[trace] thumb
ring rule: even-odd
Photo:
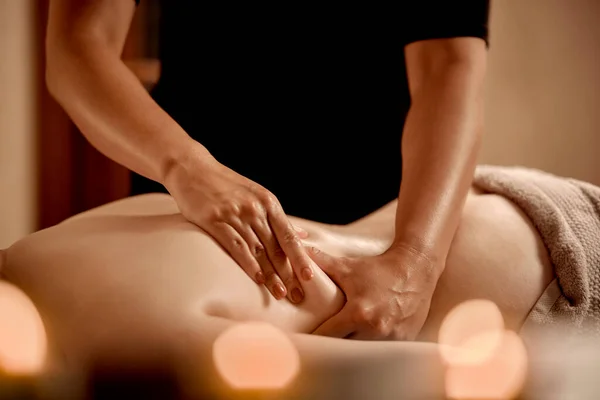
[[[313,246],[307,246],[307,252],[309,256],[322,270],[328,274],[334,274],[337,270],[338,263],[338,259],[328,254]]]
[[[353,333],[355,329],[349,314],[348,310],[345,306],[341,311],[320,325],[313,333],[314,335],[325,336],[340,338],[344,338],[348,336]]]

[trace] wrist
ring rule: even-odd
[[[187,176],[194,174],[210,166],[210,164],[216,162],[214,158],[203,145],[188,137],[186,141],[174,151],[166,157],[161,166],[161,182],[168,190],[176,182],[183,180],[187,180]]]
[[[428,259],[434,261],[439,258],[436,246],[430,241],[421,239],[418,235],[405,235],[407,234],[400,235],[396,234],[389,249],[403,249],[417,255]]]
[[[409,258],[422,267],[432,272],[441,274],[442,271],[445,264],[445,257],[441,256],[434,246],[428,245],[415,240],[408,240],[403,238],[394,240],[387,252],[393,257],[396,257],[404,259]]]

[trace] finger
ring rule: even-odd
[[[276,299],[280,299],[286,296],[287,292],[283,283],[277,274],[275,269],[268,256],[264,246],[258,236],[250,226],[244,224],[239,220],[230,223],[233,228],[238,232],[248,245],[252,255],[258,263],[260,267],[255,280],[256,281],[265,285]]]
[[[289,258],[291,265],[296,275],[301,277],[305,280],[311,280],[314,274],[310,259],[283,210],[279,206],[271,207],[267,214],[269,223],[272,228],[278,243],[287,257]]]
[[[280,280],[283,284],[284,288],[282,297],[288,296],[289,300],[295,303],[300,303],[305,295],[284,252],[277,242],[267,222],[263,220],[259,220],[253,224],[254,231],[266,249],[267,254],[271,267],[269,271],[265,271],[265,276],[269,279]],[[279,287],[276,289],[281,292]]]
[[[349,313],[348,308],[344,307],[339,313],[327,320],[316,329],[313,334],[322,336],[326,336],[340,338],[345,338],[353,334],[355,330],[355,328]]]
[[[256,279],[260,277],[261,267],[256,259],[252,255],[246,242],[238,232],[231,225],[224,223],[220,223],[207,230],[208,234],[215,239],[246,273],[249,277],[259,284],[265,282],[260,282]]]
[[[297,234],[300,239],[304,239],[308,238],[309,235],[307,231],[302,228],[297,226],[298,225],[292,225],[292,226],[294,230]]]
[[[258,263],[260,267],[259,271],[257,272],[255,281],[262,284],[266,283],[265,271],[274,270],[269,260],[264,247],[256,234],[248,225],[245,225],[238,219],[235,221],[230,222],[230,224],[240,235],[247,244],[251,254]]]
[[[336,258],[317,248],[313,246],[307,246],[306,248],[308,256],[329,276],[338,283],[342,276],[342,273],[346,270],[345,265],[340,258]]]

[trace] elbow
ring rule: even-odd
[[[68,78],[68,70],[65,66],[67,57],[63,51],[58,50],[56,45],[48,43],[46,45],[45,75],[44,75],[46,87],[51,96],[56,100],[60,102],[60,100],[62,93],[61,89],[65,86],[64,80]]]
[[[8,262],[6,261],[7,255],[6,250],[0,249],[0,278],[1,280],[3,276],[3,272],[5,265]]]
[[[60,40],[59,40],[49,32],[46,37],[45,46],[45,68],[44,75],[46,87],[51,96],[57,100],[59,93],[60,83],[59,81],[61,77],[60,70],[61,59],[65,58],[62,56]]]
[[[58,83],[58,79],[57,75],[54,71],[52,65],[51,67],[47,61],[45,69],[45,81],[46,87],[49,93],[54,99],[58,101],[58,96],[60,84]]]

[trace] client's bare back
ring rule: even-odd
[[[312,282],[305,284],[306,301],[299,307],[284,300],[277,301],[248,278],[223,250],[209,236],[180,216],[173,200],[167,195],[147,195],[116,202],[82,214],[54,227],[27,237],[8,249],[4,275],[30,296],[42,314],[49,334],[68,356],[84,359],[100,352],[118,351],[125,346],[132,348],[146,344],[177,341],[177,335],[207,315],[236,320],[269,321],[287,331],[308,333],[342,307],[345,298],[332,281],[319,270]],[[432,302],[431,310],[420,339],[433,340],[443,317],[452,306],[471,298],[488,298],[496,303],[504,314],[509,328],[517,329],[552,277],[551,269],[536,231],[514,205],[499,197],[472,193],[467,201],[463,218]],[[393,204],[353,224],[333,227],[298,219],[293,221],[309,232],[311,243],[336,255],[368,255],[383,250],[393,234]]]

